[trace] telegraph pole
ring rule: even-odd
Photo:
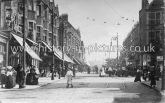
[[[64,38],[64,22],[62,22],[62,76],[64,76],[64,41],[65,43]]]
[[[53,31],[54,27],[54,9],[52,7],[52,73],[51,80],[54,80],[54,29]]]

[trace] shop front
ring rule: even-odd
[[[18,36],[15,34],[11,33],[11,38],[9,42],[9,65],[11,66],[15,66],[19,64],[23,64],[23,52],[22,54],[23,50],[23,38],[19,36]],[[33,66],[38,67],[39,61],[43,61],[41,59],[35,51],[25,42],[26,59],[26,67],[28,67]]]

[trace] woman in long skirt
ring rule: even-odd
[[[3,67],[1,69],[1,88],[3,88],[6,82],[6,69],[7,68]]]
[[[6,81],[5,87],[9,89],[12,88],[13,88],[13,79],[12,74],[13,76],[12,67],[10,66],[7,67]]]
[[[141,82],[141,72],[138,68],[136,75],[134,82],[139,82],[137,81]]]
[[[156,80],[155,76],[156,70],[155,72],[155,67],[151,67],[150,74],[150,78],[151,82],[150,83],[151,87],[155,87],[156,85]]]

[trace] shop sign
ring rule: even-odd
[[[157,61],[163,61],[163,56],[157,56]]]

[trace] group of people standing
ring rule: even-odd
[[[22,66],[19,63],[17,66],[13,67],[11,66],[3,67],[0,69],[1,71],[1,76],[0,74],[1,82],[1,88],[7,88],[9,89],[15,87],[17,83],[19,86],[19,88],[25,88],[25,82],[26,80],[26,84],[29,85],[37,85],[38,83],[39,74],[38,76],[35,69],[35,67],[31,68],[30,67],[30,71],[29,69],[30,73],[27,73],[27,77],[26,74],[26,72],[24,71]]]
[[[156,81],[159,80],[160,76],[161,78],[161,74],[160,67],[158,66],[151,66],[149,67],[145,67],[142,69],[143,68],[138,68],[137,71],[136,76],[134,82],[139,82],[137,81],[141,82],[141,78],[143,75],[143,78],[146,82],[147,78],[150,82],[151,87],[155,87],[156,85]]]
[[[25,86],[24,85],[25,77],[25,73],[21,65],[17,65],[16,67],[9,66],[5,67],[2,67],[1,70],[1,88],[5,88],[3,87],[10,89],[8,88],[12,88],[16,86],[17,83],[19,86],[19,88],[24,88]]]

